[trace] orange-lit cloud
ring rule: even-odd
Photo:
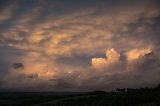
[[[149,48],[145,48],[147,49],[134,49],[126,53],[127,59],[128,62],[133,61],[142,57],[146,55],[147,54],[151,53],[153,51]]]
[[[0,16],[0,23],[10,18],[11,18],[12,14],[17,7],[17,4],[15,3],[12,4],[14,5],[9,5],[7,8],[1,9],[0,13],[1,11]]]
[[[111,65],[116,63],[119,62],[120,55],[117,51],[112,48],[112,49],[106,51],[106,58],[94,58],[92,59],[92,63],[93,67],[99,69],[104,68]]]

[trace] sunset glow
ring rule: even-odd
[[[160,34],[160,9],[158,0],[136,0],[132,1],[128,0],[117,0],[117,2],[110,0],[32,0],[2,0],[0,3],[0,89],[23,89],[53,91],[81,91],[101,89],[111,90],[117,87],[135,87],[155,86],[160,82]]]

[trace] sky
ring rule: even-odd
[[[82,91],[105,90],[112,90],[118,88],[128,88],[153,87],[160,83],[160,13],[160,0],[0,0],[0,90],[10,90],[47,91]]]

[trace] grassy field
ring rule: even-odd
[[[124,89],[117,89],[117,91],[111,92],[98,91],[86,93],[64,93],[44,92],[1,92],[0,95],[0,106],[160,106],[160,88],[158,87],[156,88],[150,88],[132,89],[128,89],[130,88]]]

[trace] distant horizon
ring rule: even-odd
[[[24,93],[68,93],[66,94],[75,93],[75,94],[79,93],[77,94],[81,93],[85,93],[98,91],[102,91],[107,92],[116,91],[117,89],[117,88],[108,90],[103,90],[99,89],[95,90],[97,89],[93,90],[91,90],[85,91],[87,90],[81,91],[76,90],[78,91],[60,91],[56,90],[58,91],[48,90],[40,90],[34,89],[36,90],[30,89],[32,90],[24,89],[26,90],[22,89],[9,89],[3,88],[5,89],[0,89],[0,92],[8,92],[15,93],[13,92],[17,93],[15,92]],[[160,84],[160,82],[158,85],[152,86],[137,87],[135,88],[131,87],[125,88],[119,88],[120,89],[129,89],[127,88],[131,89],[135,89],[150,88],[157,88]]]

